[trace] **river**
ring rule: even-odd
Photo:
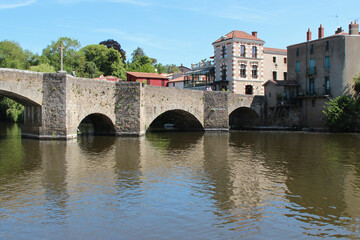
[[[0,123],[0,239],[186,239],[327,239],[331,238],[360,239],[360,134],[335,134],[292,132],[262,132],[242,131],[227,133],[152,133],[140,138],[106,137],[84,137],[69,141],[41,141],[21,138],[18,125]]]

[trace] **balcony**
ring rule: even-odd
[[[312,76],[316,75],[317,72],[316,67],[309,67],[308,66],[307,71],[308,76]]]
[[[304,88],[300,89],[299,90],[298,95],[300,98],[311,97],[318,97],[331,96],[331,90],[330,88],[320,87],[321,88],[309,89],[305,90]]]

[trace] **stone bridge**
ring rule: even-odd
[[[149,86],[145,86],[136,82],[114,82],[73,77],[64,73],[38,73],[27,71],[0,68],[0,94],[16,101],[25,106],[24,119],[22,130],[22,136],[44,139],[68,139],[76,137],[80,126],[84,123],[90,123],[93,127],[93,131],[97,134],[122,135],[132,135],[139,136],[144,134],[149,129],[163,128],[165,123],[169,123],[181,130],[225,130],[250,127],[257,127],[261,125],[264,114],[264,100],[262,96],[252,96],[233,94],[225,92],[210,92]]]

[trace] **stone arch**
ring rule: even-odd
[[[8,98],[11,99],[24,106],[23,122],[22,129],[22,136],[27,137],[37,137],[39,134],[39,127],[41,127],[42,121],[42,106],[38,103],[22,95],[4,90],[0,89],[0,95]]]
[[[240,107],[231,112],[229,116],[229,125],[230,129],[236,130],[243,129],[251,129],[258,128],[260,125],[261,120],[259,115],[258,115],[256,111],[248,107]]]
[[[114,124],[112,120],[107,116],[103,114],[99,113],[93,113],[88,115],[84,118],[82,120],[78,125],[78,132],[82,135],[111,135],[115,136],[116,132]]]
[[[191,113],[187,111],[179,109],[165,111],[154,119],[151,123],[147,130],[155,131],[157,130],[161,130],[184,131],[204,131],[204,128],[201,122]]]

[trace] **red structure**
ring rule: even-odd
[[[138,82],[145,83],[148,85],[159,86],[166,87],[168,82],[169,81],[167,77],[161,75],[156,73],[152,73],[134,72],[127,72],[127,81],[132,82]]]

